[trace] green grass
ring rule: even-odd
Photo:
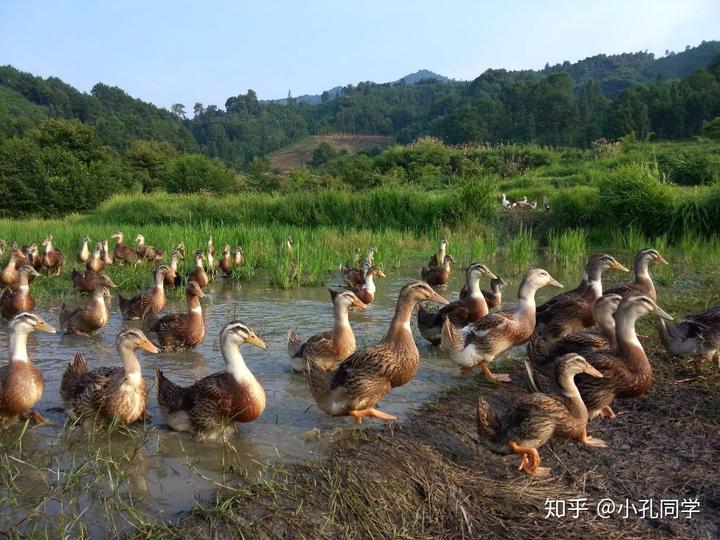
[[[548,234],[548,253],[566,266],[579,262],[586,258],[588,247],[588,243],[587,232],[583,229],[568,229],[563,231],[551,230]]]
[[[521,270],[526,269],[535,263],[538,258],[538,241],[533,235],[533,230],[522,227],[517,233],[509,237],[506,246],[506,256],[516,270]]]

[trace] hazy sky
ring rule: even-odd
[[[98,81],[121,87],[133,96],[167,107],[179,101],[191,110],[193,102],[223,106],[226,98],[254,88],[261,99],[285,97],[289,88],[295,96],[359,81],[387,82],[423,68],[457,79],[472,79],[489,67],[536,68],[566,60],[574,61],[596,54],[647,50],[661,56],[666,49],[678,51],[703,40],[720,39],[720,0],[569,0],[467,1],[405,0],[323,1],[161,0],[0,0],[0,62],[43,76],[55,75],[86,92]]]

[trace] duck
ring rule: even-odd
[[[207,267],[208,273],[214,276],[215,274],[215,270],[217,266],[217,260],[215,259],[215,255],[216,251],[213,242],[212,236],[209,236],[207,243],[207,263],[208,261]]]
[[[363,260],[361,267],[356,266],[351,268],[348,268],[343,265],[341,268],[341,274],[345,281],[347,283],[351,285],[360,285],[364,284],[365,273],[369,267],[373,266],[374,258],[378,251],[375,245],[370,245],[366,256]],[[355,263],[359,262],[360,253],[359,248],[356,250]]]
[[[502,207],[508,209],[511,205],[510,201],[506,198],[506,194],[504,193],[502,193],[501,204]]]
[[[720,304],[682,318],[676,326],[668,327],[664,320],[660,319],[659,337],[664,347],[669,353],[680,356],[686,356],[691,355],[697,357],[699,367],[706,362],[711,361],[720,349]]]
[[[219,267],[223,272],[224,276],[227,277],[230,275],[233,268],[232,263],[230,252],[230,245],[225,244],[223,250],[223,254],[219,262]]]
[[[145,243],[145,237],[141,234],[137,234],[134,242],[138,244],[137,253],[140,259],[142,259],[153,262],[157,262],[163,259],[165,255],[165,251]]]
[[[442,266],[436,266],[428,268],[424,266],[421,270],[421,276],[424,281],[433,286],[438,286],[445,285],[448,283],[450,276],[450,264],[455,262],[454,258],[450,255],[445,255],[444,257]]]
[[[95,244],[95,246],[91,256],[86,262],[86,270],[96,273],[102,273],[107,265],[106,261],[102,258],[103,250],[103,244],[99,242]]]
[[[646,248],[639,251],[636,255],[634,263],[634,270],[635,278],[632,283],[625,284],[611,288],[604,292],[618,294],[624,297],[633,294],[642,294],[649,297],[652,301],[657,301],[657,293],[652,279],[649,273],[649,265],[659,263],[669,265],[668,261],[654,248]]]
[[[164,281],[168,271],[169,267],[165,265],[159,265],[154,272],[154,286],[152,291],[141,294],[128,299],[119,294],[118,297],[120,310],[124,319],[129,320],[137,320],[141,319],[145,309],[149,307],[155,312],[161,311],[165,306],[167,302],[164,290]]]
[[[368,307],[351,291],[344,291],[332,296],[334,315],[334,325],[332,330],[316,334],[303,342],[296,330],[292,329],[288,332],[287,344],[292,370],[299,373],[304,372],[307,366],[307,359],[311,359],[324,370],[330,371],[354,352],[356,347],[356,340],[348,319],[348,313],[350,306],[360,311]]]
[[[6,247],[7,247],[7,243],[4,239],[0,239],[0,257],[2,257],[4,255]]]
[[[551,206],[548,200],[544,197],[543,198],[543,210],[546,214],[547,213],[551,212]]]
[[[18,417],[29,418],[34,424],[41,424],[47,421],[33,408],[42,397],[44,386],[44,379],[42,373],[32,362],[28,355],[27,348],[27,340],[30,333],[37,331],[53,334],[58,332],[39,316],[28,312],[22,312],[15,316],[8,325],[9,362],[0,368],[0,426],[13,424]]]
[[[113,252],[113,257],[119,264],[123,264],[127,263],[133,265],[137,264],[140,260],[140,257],[137,251],[131,247],[124,245],[124,235],[121,231],[117,231],[110,237],[117,240]]]
[[[443,322],[448,317],[450,322],[457,327],[462,327],[487,315],[489,308],[479,285],[480,280],[484,275],[493,278],[497,278],[485,264],[475,263],[466,268],[466,285],[471,292],[469,296],[450,303],[436,312],[426,311],[422,304],[418,307],[417,318],[417,323],[420,333],[426,340],[435,345],[440,344]]]
[[[245,257],[243,247],[239,246],[235,248],[233,258],[233,269],[237,269],[245,263]]]
[[[168,351],[186,349],[194,349],[205,339],[205,327],[200,300],[205,295],[196,280],[191,279],[187,282],[185,293],[187,308],[187,313],[174,313],[166,315],[160,318],[156,317],[155,313],[149,305],[143,315],[143,328],[146,333],[155,332],[159,338],[161,350]]]
[[[164,286],[169,289],[173,289],[181,285],[181,277],[177,270],[179,261],[184,259],[184,255],[177,249],[173,251],[169,268],[165,275]]]
[[[78,254],[77,257],[78,262],[82,263],[86,263],[90,259],[91,253],[89,249],[88,244],[90,241],[90,237],[86,235],[83,238],[82,242],[81,249]]]
[[[201,287],[199,288],[204,288],[208,283],[208,276],[205,271],[203,263],[205,256],[201,250],[197,250],[194,256],[195,264],[195,268],[187,276],[187,281],[194,280]]]
[[[375,266],[373,266],[368,268],[365,274],[364,283],[361,285],[352,285],[354,286],[347,285],[348,290],[352,291],[364,304],[371,304],[374,300],[376,290],[376,286],[374,282],[374,277],[386,277],[383,271]]]
[[[84,305],[73,310],[69,310],[63,301],[61,306],[59,316],[60,322],[60,326],[64,334],[69,335],[76,335],[87,336],[95,333],[107,324],[109,318],[109,314],[107,306],[105,302],[105,297],[110,297],[108,287],[116,287],[115,283],[108,277],[102,274],[96,276],[94,292],[92,298]]]
[[[43,258],[39,254],[39,249],[37,243],[32,243],[28,246],[23,246],[23,254],[26,258],[26,262],[19,258],[17,262],[22,266],[25,264],[30,264],[38,272],[42,271],[43,267]]]
[[[33,265],[33,253],[30,245],[25,245],[21,247],[19,253],[16,257],[15,263],[15,267],[18,271],[22,266],[29,265]],[[14,243],[14,247],[18,246]]]
[[[440,347],[461,367],[461,373],[466,373],[476,365],[480,365],[486,379],[490,381],[510,382],[509,374],[493,374],[490,370],[488,364],[512,348],[528,341],[535,327],[535,294],[537,290],[548,285],[559,287],[564,287],[543,268],[536,268],[528,271],[521,282],[518,293],[518,304],[512,309],[499,311],[488,315],[459,330],[447,319],[444,321]]]
[[[55,276],[59,275],[63,266],[64,258],[63,252],[61,250],[53,248],[53,235],[48,235],[43,242],[44,252],[42,259],[42,267],[47,271],[48,275]]]
[[[102,260],[105,265],[112,265],[115,261],[114,257],[113,252],[109,250],[109,242],[106,238],[102,242]]]
[[[531,341],[553,341],[573,332],[580,331],[593,325],[595,321],[592,311],[592,307],[597,299],[603,295],[602,282],[602,274],[610,269],[628,272],[627,268],[621,265],[613,256],[606,254],[592,256],[587,264],[582,281],[579,286],[572,290],[554,297],[538,307],[536,317],[537,324]]]
[[[76,269],[72,269],[70,277],[74,290],[81,293],[94,293],[96,280],[100,274],[91,269],[82,271]]]
[[[10,256],[6,265],[0,274],[0,281],[3,286],[7,287],[11,287],[15,285],[19,282],[19,275],[16,263],[19,258],[22,257],[22,253],[16,246],[11,248]],[[25,265],[27,265],[26,261]]]
[[[5,288],[0,295],[0,315],[7,320],[11,319],[16,315],[22,312],[29,312],[35,309],[36,303],[30,292],[29,281],[31,276],[36,278],[40,275],[31,265],[25,265],[19,271],[19,285],[14,291],[9,288]]]
[[[603,379],[603,374],[578,354],[572,353],[558,358],[555,375],[557,384],[562,391],[556,394],[532,393],[523,396],[503,414],[499,415],[491,409],[487,401],[481,396],[478,401],[476,416],[477,428],[481,443],[492,452],[503,455],[517,454],[521,457],[518,469],[531,476],[545,477],[551,473],[549,468],[540,467],[541,460],[537,449],[553,438],[573,439],[588,447],[607,447],[603,440],[587,436],[588,413],[574,378],[581,374],[588,378]]]
[[[421,301],[431,301],[444,305],[449,302],[437,293],[426,283],[419,281],[407,283],[400,291],[395,312],[386,336],[378,343],[356,351],[347,358],[333,371],[327,372],[311,359],[307,359],[308,367],[307,377],[312,397],[320,409],[330,416],[353,416],[357,425],[361,423],[364,417],[372,417],[391,422],[397,418],[376,408],[377,403],[394,388],[404,385],[413,378],[419,363],[419,353],[412,334],[410,323],[414,307]]]
[[[60,385],[60,394],[66,414],[72,422],[82,425],[88,431],[98,427],[105,427],[116,424],[129,425],[149,416],[146,411],[147,403],[147,388],[141,372],[141,366],[135,351],[139,348],[154,354],[160,351],[140,329],[130,328],[122,331],[117,335],[115,343],[122,366],[102,367],[90,370],[86,360],[79,351],[65,368]]]
[[[490,280],[490,290],[481,290],[489,309],[492,309],[501,306],[502,302],[502,291],[508,285],[503,278],[496,276]],[[467,285],[464,284],[459,294],[459,299],[464,299],[470,294]]]
[[[577,385],[591,418],[600,415],[610,418],[616,416],[611,406],[615,399],[625,399],[643,396],[652,386],[652,369],[642,345],[638,339],[635,329],[637,319],[648,314],[667,320],[674,319],[646,295],[635,294],[623,298],[615,314],[616,333],[616,347],[610,350],[595,350],[584,353],[585,359],[603,374],[602,380],[582,376],[578,378]],[[546,363],[543,368],[532,367],[531,384],[539,390],[544,391],[553,385],[548,383],[548,374],[554,367],[552,363]]]
[[[523,197],[523,201],[519,201],[515,204],[515,208],[531,210],[533,210],[537,208],[537,201],[528,201],[527,197]]]
[[[440,242],[440,247],[438,253],[434,254],[430,257],[426,266],[430,269],[442,266],[446,258],[447,252],[448,242],[447,238],[442,238]]]
[[[579,331],[568,334],[558,340],[548,344],[543,341],[535,341],[531,339],[528,343],[528,352],[529,362],[534,365],[541,366],[564,354],[572,352],[582,354],[590,350],[600,349],[605,350],[611,350],[616,346],[615,331],[615,322],[614,315],[617,310],[622,299],[620,295],[610,293],[602,296],[594,303],[592,308],[593,316],[599,328],[600,332],[590,331]]]
[[[266,403],[265,390],[247,366],[239,349],[244,343],[263,349],[268,347],[243,321],[237,320],[225,325],[220,334],[221,349],[226,368],[222,371],[212,374],[197,381],[189,387],[183,387],[174,383],[164,376],[163,371],[157,371],[157,399],[162,417],[170,428],[176,431],[194,433],[202,440],[216,440],[227,435],[233,428],[234,424],[254,421],[263,414]]]

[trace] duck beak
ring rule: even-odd
[[[35,330],[43,332],[52,334],[56,334],[57,330],[53,327],[48,324],[44,321],[40,321],[35,327]]]
[[[672,319],[674,318],[661,308],[659,306],[655,305],[655,314],[662,319],[668,320],[670,321],[675,319]]]
[[[660,254],[656,260],[661,263],[667,265],[669,265],[668,261],[661,255]]]
[[[353,301],[352,305],[353,307],[358,309],[363,310],[367,308],[367,304],[366,304],[358,298],[357,298]]]
[[[498,278],[500,282],[500,285],[505,286],[507,286],[507,282],[502,278]]]
[[[255,334],[251,334],[246,338],[246,342],[259,348],[263,349],[267,348],[267,346],[265,342],[256,335]]]
[[[156,346],[146,338],[143,339],[143,340],[139,342],[138,346],[144,350],[151,353],[158,353],[160,352],[158,347]]]
[[[203,298],[205,297],[205,293],[201,290],[199,292],[199,298]]]
[[[547,283],[550,285],[560,288],[564,288],[564,286],[559,282],[553,278],[551,277],[549,282]]]
[[[613,269],[618,270],[624,272],[629,272],[629,269],[627,268],[617,261],[615,261],[611,267]]]
[[[386,277],[386,275],[382,270],[379,270],[378,277],[384,277],[382,278]]]
[[[592,366],[588,365],[583,372],[591,376],[598,378],[603,378],[603,377],[602,373]]]
[[[487,270],[487,276],[491,279],[498,279],[496,275],[489,270]]]
[[[437,293],[434,290],[432,296],[427,300],[435,302],[441,305],[445,305],[449,304],[449,301]]]

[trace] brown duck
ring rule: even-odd
[[[605,441],[587,436],[588,411],[584,404],[574,379],[576,375],[582,374],[586,377],[601,380],[604,376],[579,355],[572,353],[558,359],[555,375],[557,384],[562,391],[553,395],[534,393],[522,397],[506,413],[501,416],[495,414],[484,399],[480,397],[477,409],[477,427],[481,443],[491,451],[500,454],[517,454],[521,457],[518,469],[530,475],[541,476],[548,476],[551,470],[539,466],[541,461],[537,449],[554,437],[577,440],[586,446],[595,447],[606,447]]]
[[[86,270],[93,272],[98,274],[103,272],[106,266],[106,263],[102,256],[103,251],[103,247],[102,243],[96,243],[93,251],[90,257],[86,262]]]
[[[196,281],[191,280],[187,282],[185,294],[187,309],[187,314],[175,313],[166,315],[160,318],[156,317],[154,312],[149,308],[145,310],[143,317],[143,327],[146,333],[155,332],[159,338],[161,350],[166,351],[184,349],[193,349],[205,339],[205,327],[200,300],[205,295]]]
[[[311,359],[326,371],[333,369],[342,361],[355,351],[356,343],[354,334],[349,323],[348,310],[352,307],[359,310],[365,309],[366,305],[352,291],[345,291],[338,293],[331,292],[334,310],[334,325],[332,330],[316,334],[303,343],[298,333],[292,329],[288,332],[288,353],[290,357],[292,369],[297,372],[304,372],[307,368],[307,360]]]
[[[200,250],[196,250],[194,257],[195,263],[195,268],[187,276],[188,281],[192,280],[196,281],[200,288],[204,288],[208,282],[208,276],[204,268],[203,263],[205,256]]]
[[[169,427],[177,431],[191,432],[197,434],[202,440],[212,440],[224,436],[233,424],[250,422],[258,418],[264,411],[266,402],[265,393],[262,386],[249,369],[240,352],[240,345],[247,343],[263,349],[267,346],[256,334],[241,321],[233,321],[224,327],[220,335],[221,348],[226,367],[224,371],[207,376],[188,387],[182,387],[172,382],[163,375],[162,371],[157,371],[158,391],[158,403],[162,415]]]
[[[107,306],[105,302],[105,297],[110,297],[108,287],[116,287],[112,280],[103,274],[99,274],[95,281],[95,289],[92,298],[83,306],[79,307],[74,310],[69,310],[64,303],[61,306],[59,316],[60,326],[64,334],[69,335],[90,335],[95,333],[107,324],[109,318],[109,314]]]
[[[441,266],[443,263],[447,254],[448,240],[444,237],[440,242],[440,247],[438,252],[430,257],[427,264],[428,268],[433,268]]]
[[[441,349],[447,351],[464,373],[479,364],[487,380],[509,382],[511,378],[506,374],[493,374],[490,370],[488,364],[515,346],[525,343],[530,337],[535,326],[535,294],[538,289],[549,285],[563,287],[545,269],[531,269],[524,277],[520,285],[518,295],[518,303],[514,309],[498,311],[471,323],[459,331],[446,319],[443,325],[441,344]]]
[[[492,279],[497,279],[485,264],[474,263],[466,271],[466,285],[471,292],[469,296],[444,306],[437,312],[426,311],[422,304],[418,307],[417,322],[419,331],[425,339],[436,345],[440,344],[443,322],[447,317],[453,325],[460,328],[487,315],[489,310],[479,284],[481,277],[488,276]]]
[[[90,241],[90,236],[84,236],[83,239],[80,251],[78,253],[77,258],[78,262],[82,263],[86,263],[90,259],[91,255],[88,245]]]
[[[116,345],[122,366],[102,367],[91,370],[82,354],[78,352],[66,368],[61,379],[60,393],[66,413],[73,422],[81,424],[87,430],[116,423],[128,425],[148,416],[146,412],[147,400],[147,389],[141,373],[141,367],[135,352],[139,348],[151,353],[159,352],[156,346],[151,343],[140,329],[127,329],[117,334]]]
[[[44,252],[42,259],[42,266],[48,275],[55,276],[59,275],[63,266],[64,258],[62,251],[58,249],[54,249],[52,244],[53,240],[53,235],[48,235],[43,242]]]
[[[8,261],[2,272],[0,274],[0,281],[3,286],[8,287],[15,286],[19,281],[19,276],[17,264],[17,261],[23,258],[26,262],[23,266],[28,264],[27,260],[16,246],[11,248],[10,256]]]
[[[411,380],[417,369],[419,362],[419,355],[410,327],[410,321],[414,307],[421,301],[430,300],[442,304],[449,303],[424,282],[410,282],[400,291],[394,316],[387,334],[380,343],[358,350],[347,358],[333,372],[327,372],[310,359],[308,363],[308,380],[312,396],[320,409],[332,416],[353,416],[358,424],[367,416],[389,421],[397,418],[375,409],[377,403],[395,387],[402,386]]]
[[[28,335],[35,330],[48,333],[56,333],[55,329],[50,326],[40,317],[31,313],[24,312],[15,316],[8,325],[9,341],[9,362],[0,368],[0,426],[13,423],[18,416],[28,418],[37,424],[45,422],[44,417],[32,409],[42,396],[44,385],[44,379],[42,374],[29,358],[27,350],[27,343]]]
[[[156,313],[164,309],[167,302],[164,290],[164,280],[169,268],[167,265],[159,265],[154,272],[154,288],[150,291],[133,297],[128,299],[118,294],[120,310],[125,320],[137,320],[142,318],[143,314],[148,307]]]
[[[591,418],[599,414],[608,417],[615,417],[614,413],[610,407],[616,398],[625,399],[644,395],[652,385],[652,368],[635,331],[637,318],[649,314],[668,320],[673,318],[660,308],[646,295],[631,295],[623,299],[615,315],[616,327],[616,347],[612,350],[595,350],[585,354],[586,360],[603,374],[603,379],[598,379],[582,376],[578,378],[577,385],[589,412]],[[544,391],[554,386],[549,382],[554,365],[547,363],[541,368],[532,367],[532,378],[537,389]]]
[[[179,261],[184,259],[183,255],[179,250],[174,250],[172,254],[171,261],[169,268],[165,275],[164,286],[169,289],[173,289],[181,284],[181,278],[178,272],[178,265]]]
[[[447,254],[444,258],[442,266],[429,268],[423,267],[421,270],[422,279],[430,285],[435,286],[445,285],[449,281],[451,270],[450,264],[455,262],[453,257]]]
[[[140,257],[136,250],[131,247],[124,245],[124,234],[120,231],[114,233],[111,237],[117,240],[113,252],[113,259],[119,263],[117,264],[136,264],[140,261]]]
[[[348,290],[352,291],[364,304],[371,304],[374,300],[376,290],[376,286],[374,282],[374,277],[386,277],[383,271],[378,268],[379,267],[371,266],[365,274],[364,283],[360,285],[347,286]]]
[[[137,253],[140,258],[151,262],[157,262],[163,259],[165,255],[165,251],[145,243],[145,239],[142,234],[138,234],[134,240],[138,244]]]
[[[0,313],[4,319],[9,320],[19,313],[32,311],[35,307],[36,303],[30,292],[29,280],[31,276],[38,277],[39,273],[30,265],[25,265],[19,271],[19,284],[17,289],[13,290],[9,288],[5,288],[0,295]]]
[[[619,294],[624,297],[633,294],[640,294],[648,296],[653,301],[657,301],[657,293],[652,279],[649,273],[649,265],[659,263],[668,264],[667,260],[656,250],[651,248],[646,248],[638,252],[635,258],[634,265],[634,270],[635,278],[633,283],[624,284],[619,286],[608,289],[604,293],[610,293]]]

